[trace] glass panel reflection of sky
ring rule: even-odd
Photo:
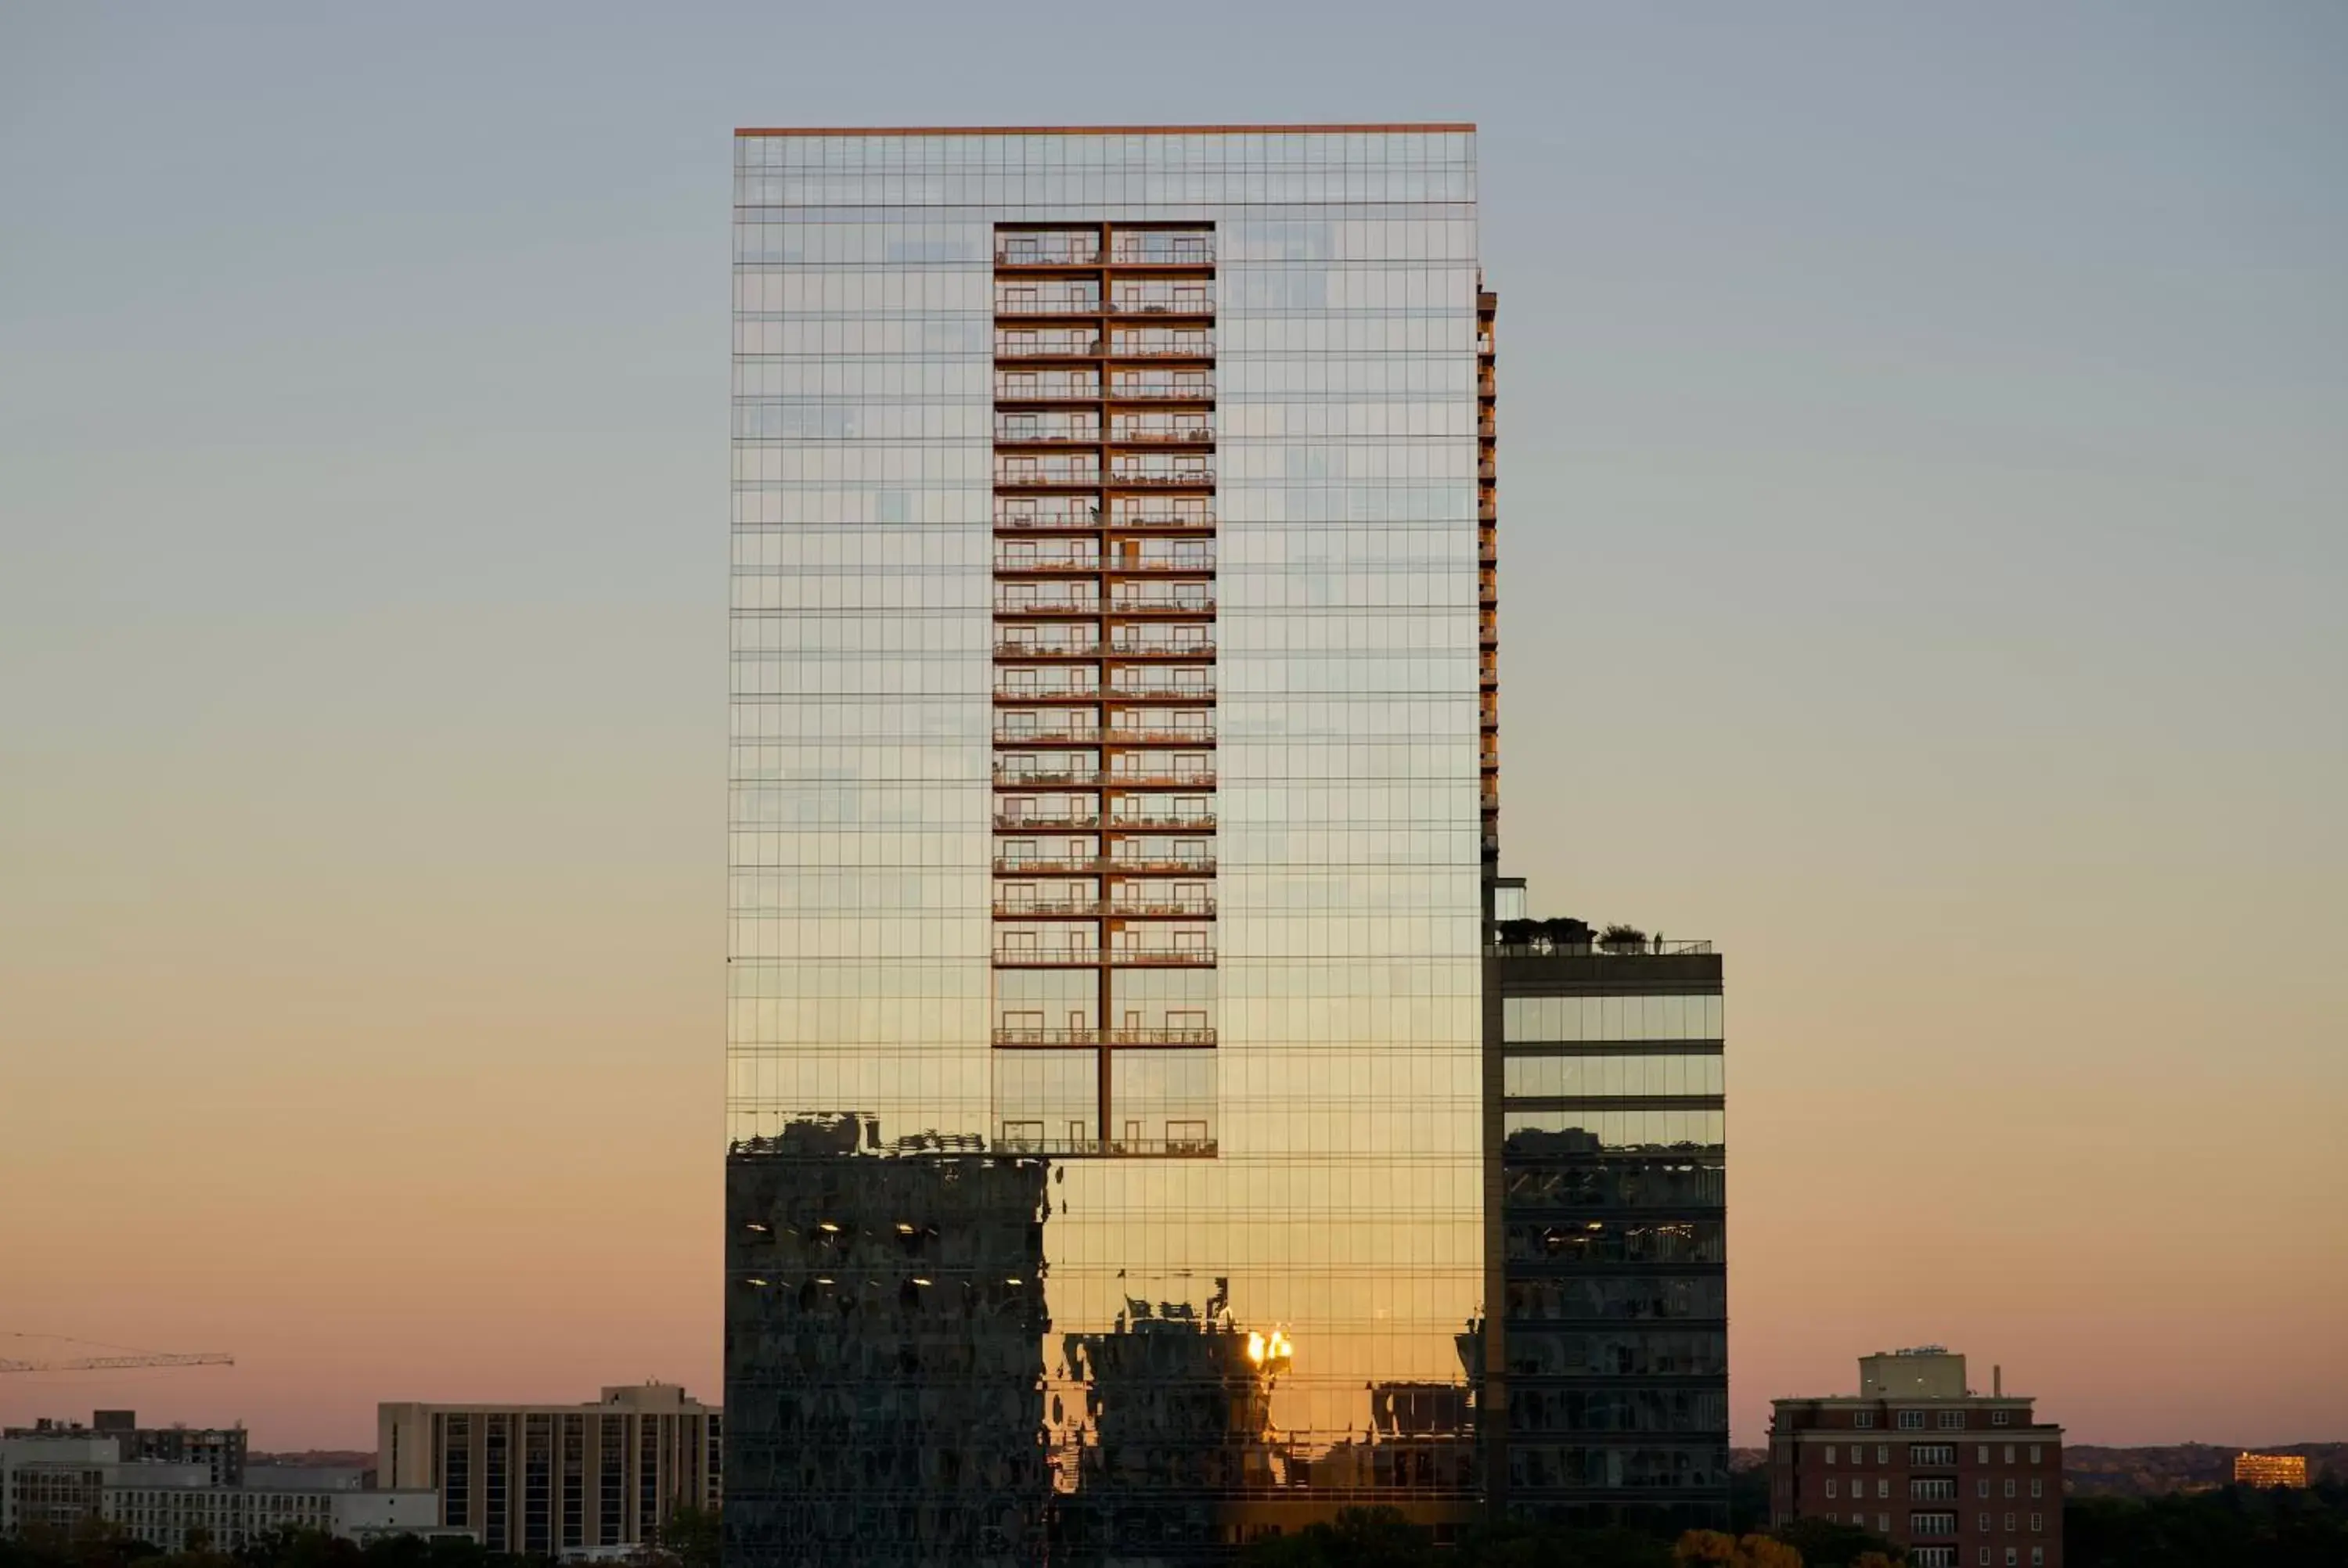
[[[1207,1313],[1215,1296],[1238,1331],[1282,1332],[1292,1357],[1271,1390],[1270,1419],[1303,1467],[1366,1437],[1375,1384],[1463,1384],[1457,1335],[1481,1311],[1474,186],[1472,138],[1444,134],[740,138],[737,169],[728,1128],[738,1140],[821,1112],[875,1117],[881,1143],[925,1131],[992,1140],[997,1092],[1023,1097],[1039,1122],[1067,1117],[1080,1071],[993,1047],[989,1009],[993,231],[1002,221],[1184,220],[1212,225],[1216,251],[1218,1005],[1216,1045],[1116,1065],[1153,1114],[1212,1124],[1216,1157],[1056,1161],[1046,1236],[1051,1442],[1085,1442],[1090,1407],[1060,1336],[1111,1333],[1138,1300]],[[1061,1001],[1038,995],[1039,1027],[1065,1022]]]

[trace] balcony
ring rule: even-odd
[[[1217,1043],[1217,1030],[1210,1027],[1138,1027],[1109,1030],[1107,1043],[1116,1046],[1214,1047]]]
[[[1174,597],[1115,596],[1111,600],[1112,613],[1131,616],[1167,615],[1201,616],[1214,613],[1216,600],[1211,594]]]
[[[1488,415],[1478,420],[1478,436],[1486,440],[1497,439],[1497,419]]]
[[[1113,676],[1109,688],[1110,694],[1117,697],[1158,701],[1185,701],[1204,705],[1215,701],[1215,685],[1210,682],[1177,682],[1169,681],[1148,681],[1137,678],[1145,674],[1165,674],[1188,672],[1179,668],[1172,671],[1151,669],[1118,671]]]
[[[1151,401],[1192,402],[1210,401],[1216,396],[1214,382],[1205,375],[1178,376],[1170,380],[1151,379],[1134,375],[1119,375],[1111,383],[1110,401]]]
[[[994,906],[994,913],[998,918],[1092,918],[1102,915],[1104,907],[1098,899],[1078,901],[1023,901],[997,900]]]
[[[1215,351],[1212,333],[1204,332],[1151,332],[1136,330],[1113,333],[1110,344],[1110,357],[1120,359],[1173,358],[1211,358]]]
[[[1035,615],[1090,616],[1098,614],[1098,600],[1092,596],[1023,596],[999,594],[995,603],[995,612],[1000,615]]]
[[[1008,548],[997,552],[994,559],[994,569],[998,573],[1098,573],[1102,559],[1093,551],[1048,551],[1031,548]]]
[[[1106,906],[1106,914],[1114,917],[1181,918],[1202,919],[1213,918],[1216,909],[1215,899],[1200,899],[1145,901],[1119,900]]]
[[[1111,300],[1111,313],[1122,316],[1169,315],[1192,317],[1211,316],[1215,308],[1212,293],[1205,289],[1158,292],[1119,292]]]
[[[1100,962],[1098,949],[1089,948],[1039,948],[1013,946],[994,948],[992,959],[998,968],[1097,968]]]
[[[1098,293],[1087,292],[1057,292],[1035,288],[997,289],[994,313],[999,317],[1014,318],[1048,316],[1097,316],[1102,313]]]
[[[1203,417],[1185,420],[1146,415],[1138,418],[1116,420],[1112,425],[1110,437],[1111,443],[1129,445],[1197,445],[1212,443],[1216,437],[1212,424]]]
[[[1483,375],[1478,378],[1478,392],[1480,398],[1494,398],[1497,395],[1496,376]]]
[[[993,769],[993,781],[997,787],[1045,789],[1064,787],[1097,787],[1107,782],[1106,776],[1096,767],[1045,769],[1020,769],[999,764]]]
[[[998,332],[994,341],[994,355],[1001,359],[1092,358],[1099,355],[1101,342],[1097,333],[1079,332],[1043,333]]]
[[[998,235],[994,251],[994,261],[1003,267],[1097,265],[1101,257],[1097,237],[1089,231],[1078,232],[1039,232],[1033,234],[1014,233]]]
[[[1005,1155],[1029,1154],[1052,1157],[1188,1158],[1215,1158],[1218,1153],[1218,1141],[1210,1136],[1165,1140],[1069,1138],[1048,1136],[1039,1131],[1015,1132],[1011,1129],[1017,1124],[1006,1123],[1003,1136],[996,1141],[994,1153]]]
[[[1113,232],[1110,260],[1116,265],[1200,266],[1211,264],[1216,259],[1212,231],[1161,231],[1132,230]]]
[[[1478,462],[1478,478],[1481,482],[1488,484],[1496,481],[1497,475],[1496,463],[1488,459]]]
[[[1015,372],[997,374],[994,384],[994,396],[1001,401],[1023,403],[1044,402],[1071,402],[1092,403],[1099,401],[1100,386],[1097,374],[1088,372]]]
[[[1216,653],[1216,643],[1211,638],[1204,637],[1187,640],[1132,639],[1119,637],[1112,643],[1111,653],[1113,657],[1152,659],[1188,659],[1210,658]]]
[[[993,867],[995,873],[1008,875],[1045,875],[1066,874],[1078,875],[1101,872],[1104,864],[1098,856],[1073,857],[998,856],[994,859]]]
[[[1133,487],[1211,487],[1215,482],[1215,473],[1211,466],[1203,462],[1167,467],[1131,462],[1113,462],[1108,482],[1116,486]]]
[[[1097,640],[1066,639],[1046,641],[998,637],[994,650],[998,656],[1043,660],[1066,659],[1098,659],[1099,650]]]
[[[993,1032],[993,1045],[1004,1048],[1068,1047],[1091,1047],[1100,1042],[1100,1031],[1091,1028],[1056,1028],[1013,1026],[997,1026]]]
[[[1107,863],[1108,870],[1122,875],[1158,875],[1179,876],[1211,875],[1216,867],[1216,858],[1210,856],[1147,856],[1128,853],[1111,855]]]
[[[1215,727],[1210,724],[1185,727],[1164,726],[1146,723],[1115,725],[1107,733],[1110,743],[1138,743],[1179,745],[1189,743],[1210,744],[1215,741]]]
[[[1114,831],[1198,832],[1204,833],[1213,832],[1216,822],[1215,815],[1211,810],[1190,813],[1168,813],[1152,815],[1112,813],[1107,825]]]
[[[1097,488],[1101,481],[1097,463],[1090,460],[1014,457],[997,460],[994,482],[1000,487],[1037,488],[1047,487],[1066,487]]]
[[[998,700],[1020,702],[1054,703],[1088,702],[1097,700],[1098,692],[1097,683],[1065,681],[1050,684],[1002,679],[999,673],[992,694]]]
[[[1211,531],[1217,525],[1216,514],[1210,508],[1202,507],[1128,506],[1120,504],[1113,507],[1109,522],[1112,528],[1119,529],[1158,529],[1200,531]]]
[[[1107,559],[1107,570],[1118,574],[1150,573],[1204,573],[1215,570],[1216,559],[1213,550],[1194,546],[1184,548],[1114,554]]]
[[[1213,768],[1193,768],[1181,770],[1152,770],[1137,769],[1115,771],[1105,776],[1102,782],[1109,787],[1118,789],[1211,789],[1215,786],[1217,775]]]
[[[1018,832],[1093,831],[1102,824],[1097,810],[1086,806],[1066,809],[1056,815],[1038,811],[1020,813],[997,810],[994,815],[994,825],[998,830]]]
[[[1026,729],[1000,724],[994,728],[993,743],[1003,746],[1098,744],[1101,732],[1091,724],[1066,723],[1052,724],[1040,723]]]
[[[1098,420],[1035,414],[998,415],[994,428],[994,441],[999,445],[1097,445],[1101,439]]]
[[[1210,966],[1216,962],[1216,951],[1211,946],[1201,946],[1182,948],[1128,948],[1113,950],[1110,956],[1111,967],[1189,967]]]
[[[996,528],[1023,531],[1097,530],[1101,527],[1101,512],[1097,503],[1086,497],[1004,497],[998,499],[994,519]]]

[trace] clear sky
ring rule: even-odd
[[[1756,1441],[1772,1396],[1852,1388],[1858,1353],[1930,1339],[1962,1348],[2088,1441],[2258,1443],[2348,1437],[2348,11],[2333,4],[1645,6],[1194,2],[1175,8],[896,3],[810,6],[9,6],[0,12],[0,1328],[240,1356],[235,1369],[0,1379],[0,1421],[128,1403],[159,1418],[247,1420],[259,1446],[370,1445],[377,1399],[572,1398],[654,1375],[717,1392],[729,164],[734,125],[1471,118],[1480,123],[1487,270],[1501,298],[1505,844],[1541,909],[1717,940],[1729,957],[1735,1435]]]

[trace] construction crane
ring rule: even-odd
[[[0,1358],[0,1374],[30,1372],[108,1370],[234,1364],[232,1356],[221,1353],[195,1353],[179,1354],[139,1352],[123,1347],[98,1347],[125,1352],[118,1355],[80,1358],[50,1361],[34,1361]],[[94,1345],[98,1342],[72,1340],[70,1337],[0,1331],[0,1336],[15,1339],[41,1338]]]

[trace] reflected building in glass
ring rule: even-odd
[[[736,138],[726,1543],[736,1564],[1200,1563],[1357,1502],[1393,1503],[1448,1533],[1478,1506],[1478,1371],[1487,1298],[1485,890],[1498,826],[1491,301],[1478,276],[1473,130],[1468,126],[741,133]]]

